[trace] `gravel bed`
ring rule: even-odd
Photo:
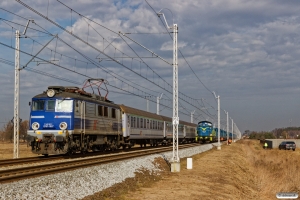
[[[120,183],[127,178],[132,178],[135,176],[135,172],[144,169],[151,171],[152,173],[159,174],[160,171],[153,161],[156,157],[161,157],[169,162],[172,157],[173,153],[172,151],[164,153],[158,154],[120,161],[108,164],[74,170],[25,180],[23,180],[11,183],[0,184],[0,199],[44,199],[42,200],[51,199],[81,199],[86,196],[90,195],[112,186],[117,183]],[[188,148],[188,149],[179,150],[179,157],[182,158],[189,157],[202,152],[212,149],[215,144],[208,144],[200,146]]]

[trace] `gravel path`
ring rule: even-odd
[[[135,176],[135,172],[142,169],[146,169],[154,173],[159,174],[159,169],[153,162],[155,158],[161,157],[168,162],[172,156],[172,151],[169,152],[136,158],[92,167],[84,168],[66,172],[29,179],[11,183],[0,184],[0,199],[44,199],[42,200],[50,199],[79,199],[103,190],[117,183],[120,183],[127,178],[131,178]],[[179,150],[179,157],[182,158],[188,157],[212,149],[214,144],[207,144],[205,145]]]

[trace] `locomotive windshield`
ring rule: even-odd
[[[58,100],[57,98],[55,108],[55,112],[72,112],[73,108],[73,100]]]
[[[213,123],[208,122],[200,122],[200,126],[210,126],[211,128],[212,124]]]
[[[32,110],[35,111],[39,111],[44,110],[45,100],[34,100],[32,103]]]
[[[57,101],[53,100],[48,100],[46,106],[46,110],[50,111],[54,111],[55,109],[55,102]]]
[[[54,100],[50,99],[52,100],[33,100],[32,105],[32,111],[43,111],[44,109],[47,111],[64,112],[72,112],[73,110],[73,100],[67,100],[63,99],[63,100],[58,99]]]

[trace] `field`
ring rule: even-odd
[[[158,200],[209,199],[268,199],[277,199],[275,195],[279,192],[295,192],[300,194],[300,149],[298,148],[294,151],[289,151],[274,149],[264,150],[258,140],[241,140],[231,145],[224,145],[221,150],[213,149],[207,152],[193,156],[193,169],[186,169],[186,158],[181,158],[181,171],[178,173],[171,173],[169,167],[163,159],[156,160],[162,170],[162,174],[156,175],[142,169],[137,173],[135,178],[126,179],[123,183],[117,184],[112,187],[90,196],[84,198],[85,200],[98,199],[104,199],[108,200],[115,199],[127,200],[152,199]],[[0,159],[8,158],[12,158],[13,152],[13,143],[2,143],[0,146]],[[30,152],[30,148],[25,144],[20,144],[20,157],[36,156]]]
[[[12,159],[13,157],[13,143],[5,143],[1,142],[0,145],[0,160],[3,159]],[[27,143],[19,143],[19,157],[21,158],[25,157],[29,157],[36,156],[35,154],[31,153],[31,148],[29,147],[27,147]]]

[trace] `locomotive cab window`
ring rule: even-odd
[[[46,106],[46,110],[49,111],[54,111],[55,109],[55,100],[48,100]]]
[[[45,101],[43,100],[33,100],[32,105],[32,111],[39,111],[44,110]]]

